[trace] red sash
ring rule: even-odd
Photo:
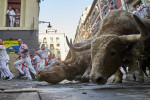
[[[47,58],[43,58],[45,59],[45,66],[47,66]]]
[[[24,66],[27,67],[26,65],[22,64],[22,71],[23,69]]]

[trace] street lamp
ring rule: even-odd
[[[44,23],[49,23],[47,27],[49,28],[53,27],[50,25],[50,22],[43,21],[39,21],[39,24]]]

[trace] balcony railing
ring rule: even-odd
[[[20,15],[6,15],[6,27],[20,27]]]
[[[50,47],[50,49],[54,50],[54,47]]]

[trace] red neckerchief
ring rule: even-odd
[[[44,50],[46,49],[41,49]]]
[[[0,45],[4,45],[2,42]]]

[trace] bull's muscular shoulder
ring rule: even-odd
[[[124,10],[115,10],[111,11],[107,14],[103,20],[101,25],[100,26],[100,32],[96,35],[99,36],[102,34],[109,34],[124,35],[133,34],[137,34],[138,32],[137,26],[134,20],[133,19],[132,14]]]

